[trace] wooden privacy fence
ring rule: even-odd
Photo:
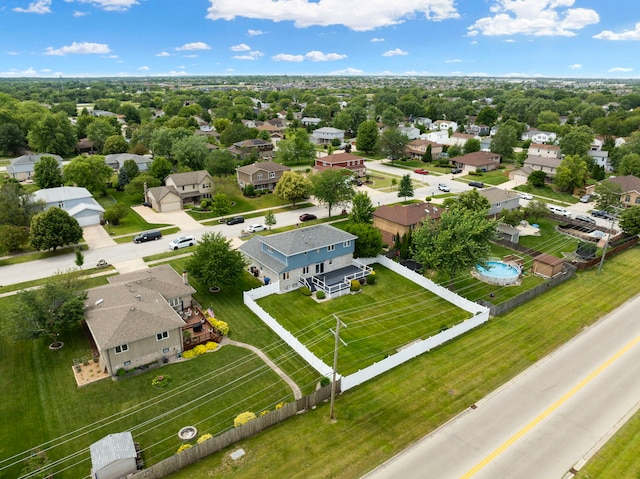
[[[331,384],[318,389],[314,392],[295,401],[286,404],[281,408],[270,412],[236,428],[232,428],[199,444],[195,444],[181,453],[176,454],[153,465],[148,468],[137,472],[127,478],[132,479],[160,479],[244,439],[252,436],[299,413],[307,411],[317,405],[330,399],[331,391]],[[340,382],[339,379],[336,383],[336,392],[340,392]]]

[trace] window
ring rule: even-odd
[[[169,304],[173,307],[179,306],[181,302],[179,297],[174,297],[176,298],[170,298],[169,300]]]
[[[124,366],[127,367],[131,365],[131,361],[129,360],[124,362]]]
[[[262,179],[262,173],[257,173],[257,179],[260,180]]]
[[[635,202],[636,204],[640,204],[640,197],[636,197]]]
[[[275,172],[270,172],[269,174],[269,178],[274,178],[276,177]]]
[[[625,198],[625,202],[628,202],[626,203],[630,202],[630,195],[626,195]]]
[[[320,274],[324,273],[324,263],[319,263],[315,265],[315,272],[316,274]]]
[[[327,251],[329,251],[330,252],[335,250],[335,245],[330,245],[328,246],[327,247]]]
[[[284,280],[288,280],[290,276],[290,273],[288,272],[286,272],[282,274],[282,279]]]
[[[348,240],[344,242],[343,245],[345,247],[349,247],[351,244],[351,240]]]
[[[160,341],[168,338],[169,336],[168,331],[163,331],[165,332],[159,333],[156,336],[157,341]]]
[[[128,345],[126,344],[122,344],[124,345],[116,346],[115,349],[115,353],[118,354],[128,351]]]
[[[64,207],[64,203],[63,201],[59,201],[58,203],[58,207],[61,209],[65,208]]]
[[[308,274],[309,272],[309,266],[306,266],[302,268],[302,274]]]

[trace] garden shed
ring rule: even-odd
[[[124,479],[130,474],[136,472],[137,468],[137,453],[131,432],[123,432],[111,434],[90,445],[90,452],[92,464],[92,479]]]
[[[542,253],[534,257],[533,260],[532,273],[542,276],[546,278],[551,278],[563,272],[564,270],[564,261],[560,258],[547,254]]]

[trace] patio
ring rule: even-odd
[[[193,305],[179,312],[186,324],[182,327],[183,341],[183,350],[188,350],[205,343],[211,341],[219,343],[222,339],[222,335],[208,322],[204,313],[199,305],[193,301]]]

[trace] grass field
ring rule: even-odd
[[[470,317],[469,313],[440,298],[403,277],[377,264],[374,267],[378,284],[362,286],[361,292],[318,303],[313,299],[295,291],[282,295],[273,295],[262,299],[257,302],[326,364],[331,365],[334,351],[334,332],[336,321],[334,314],[339,317],[343,325],[339,337],[347,344],[340,348],[338,372],[343,375],[350,374],[395,353],[398,349],[415,341],[435,335],[443,328],[448,328]]]
[[[337,422],[329,420],[329,405],[324,405],[233,446],[169,477],[175,479],[210,477],[242,479],[256,478],[318,478],[350,479],[359,477],[451,418],[565,342],[587,326],[640,291],[640,248],[635,248],[610,260],[599,275],[595,270],[584,273],[506,315],[493,319],[484,326],[351,391],[338,397],[335,407]],[[611,453],[626,455],[626,462],[635,462],[635,469],[627,468],[628,474],[606,477],[636,477],[639,470],[637,449],[630,447]],[[240,447],[247,453],[241,460],[232,462],[227,454]]]

